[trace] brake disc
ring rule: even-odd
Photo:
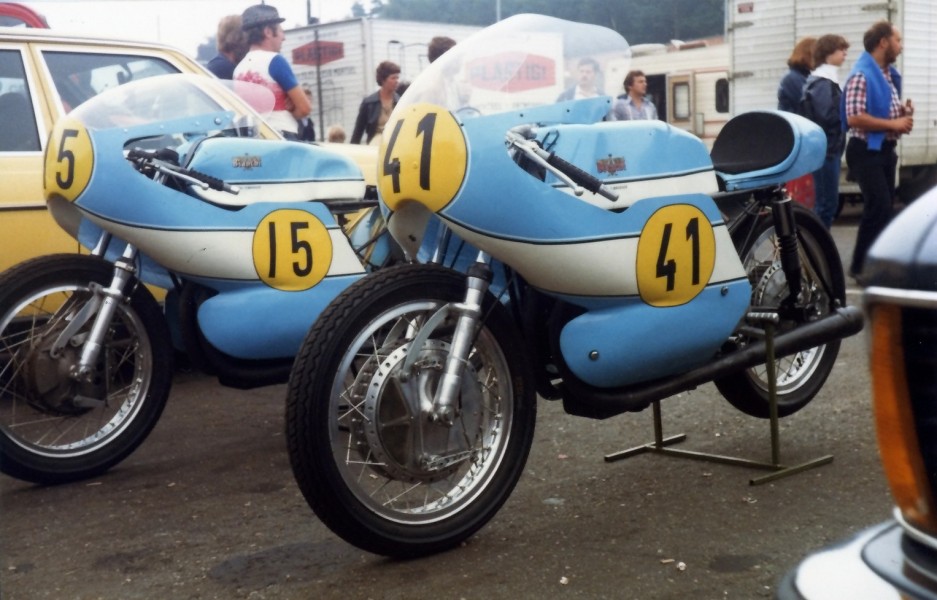
[[[389,478],[412,482],[432,482],[446,478],[474,455],[479,434],[482,409],[482,396],[475,370],[469,363],[465,365],[455,421],[450,426],[430,418],[433,399],[451,344],[440,340],[431,339],[425,342],[407,377],[401,377],[400,370],[409,352],[410,344],[402,345],[360,374],[354,388],[364,394],[352,394],[362,399],[360,410],[364,417],[358,420],[355,435],[361,452],[372,466]]]

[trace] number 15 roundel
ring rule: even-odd
[[[463,182],[467,165],[467,152],[466,141],[459,123],[451,113],[439,106],[423,103],[404,108],[385,128],[380,152],[381,162],[379,169],[378,187],[383,201],[391,210],[395,210],[402,202],[417,201],[434,212],[439,211],[455,198]]]

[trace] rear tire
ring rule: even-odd
[[[302,493],[318,517],[341,538],[369,552],[396,557],[414,557],[453,548],[487,523],[507,499],[523,470],[532,440],[536,414],[535,396],[528,380],[521,345],[505,309],[488,296],[484,322],[473,343],[459,396],[459,415],[451,427],[427,420],[421,401],[431,397],[449,349],[453,318],[444,319],[422,343],[410,377],[399,377],[402,365],[421,325],[442,306],[464,300],[466,276],[434,265],[404,265],[383,269],[357,282],[332,302],[307,335],[296,361],[289,383],[286,417],[288,446],[293,471]]]
[[[813,307],[813,318],[823,317],[833,312],[837,306],[845,306],[845,280],[837,248],[830,234],[811,211],[794,204],[804,289]],[[787,294],[786,278],[782,268],[771,214],[758,216],[754,228],[743,227],[736,231],[736,244],[753,288],[752,307],[777,307]],[[798,411],[811,401],[823,386],[835,363],[841,343],[837,340],[814,348],[775,360],[778,414],[782,418]],[[727,401],[742,412],[758,418],[770,418],[767,369],[764,364],[715,381],[715,385]],[[783,320],[775,327],[778,333],[794,328],[796,322]],[[741,343],[752,341],[742,337]]]
[[[98,476],[128,456],[146,439],[162,413],[171,387],[173,353],[169,333],[160,306],[145,287],[136,285],[129,302],[121,302],[106,336],[93,383],[80,385],[68,375],[80,356],[84,339],[93,322],[93,317],[76,333],[59,353],[51,352],[54,342],[63,333],[66,325],[91,298],[90,283],[109,286],[114,265],[94,256],[56,255],[29,260],[0,275],[0,470],[13,477],[40,484],[56,484]]]

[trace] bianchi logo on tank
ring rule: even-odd
[[[600,159],[596,162],[597,169],[599,173],[606,173],[610,175],[613,175],[620,171],[626,170],[626,163],[624,157],[613,157],[609,156],[608,158]]]
[[[245,155],[232,158],[232,166],[235,168],[239,168],[247,170],[262,167],[262,158],[259,156],[252,156],[245,154]]]

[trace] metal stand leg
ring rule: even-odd
[[[769,389],[769,408],[771,447],[771,462],[767,463],[740,458],[687,450],[675,449],[668,446],[684,441],[687,435],[681,433],[664,439],[661,413],[659,401],[652,402],[654,426],[654,441],[649,443],[604,456],[607,463],[649,452],[732,465],[771,470],[770,474],[750,479],[750,485],[757,485],[775,480],[832,462],[834,456],[828,455],[800,464],[788,467],[780,463],[780,449],[777,400],[777,381],[773,338],[776,315],[757,315],[766,322],[765,329],[767,352],[766,366]]]

